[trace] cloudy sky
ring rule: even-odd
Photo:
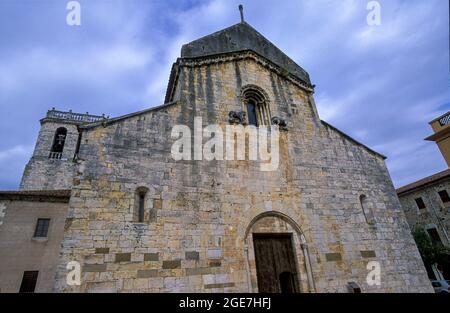
[[[381,0],[381,26],[369,26],[366,21],[368,0],[294,0],[290,1],[230,0],[154,0],[81,0],[81,26],[67,26],[66,21],[66,0],[0,0],[0,189],[17,189],[25,165],[31,155],[39,129],[39,120],[51,108],[116,116],[162,104],[171,65],[178,55],[182,44],[239,22],[238,3],[244,4],[246,20],[309,72],[316,89],[316,100],[321,118],[388,157],[387,163],[396,188],[447,168],[435,144],[422,140],[432,132],[427,122],[449,110],[449,13],[447,0]]]

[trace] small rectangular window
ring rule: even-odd
[[[443,191],[439,191],[438,193],[443,203],[447,203],[450,202],[450,198],[446,190],[441,190]]]
[[[442,242],[439,234],[436,228],[430,228],[426,230],[431,239],[434,244],[441,244]]]
[[[139,204],[138,221],[139,223],[143,223],[144,222],[144,218],[145,202],[145,194],[140,194],[139,197]]]
[[[426,206],[422,198],[419,198],[415,199],[415,201],[419,209],[425,209],[426,207]]]
[[[23,276],[20,288],[19,293],[33,293],[35,290],[36,285],[38,276],[38,271],[25,271],[23,275]]]
[[[47,237],[50,220],[51,219],[45,219],[39,218],[37,222],[35,231],[34,236],[34,237],[39,238],[43,238]]]

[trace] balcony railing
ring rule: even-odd
[[[53,109],[48,111],[46,117],[49,118],[60,119],[78,122],[82,123],[86,123],[97,122],[103,120],[107,118],[104,114],[101,116],[95,115],[91,115],[88,113],[82,114],[84,113],[75,113],[71,111],[67,112],[62,111],[58,111],[53,108]]]
[[[62,157],[62,152],[50,152],[49,157],[49,159],[61,159]]]
[[[443,117],[439,119],[439,122],[441,126],[445,126],[449,124],[450,124],[450,113],[448,114]]]

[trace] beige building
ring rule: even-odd
[[[450,111],[430,122],[430,124],[434,132],[434,134],[426,138],[426,140],[436,142],[441,152],[449,167],[450,167]]]
[[[70,191],[30,191],[0,192],[0,252],[0,292],[29,292],[33,291],[40,292],[49,292],[53,290],[55,272],[64,231],[64,226],[67,214],[68,204],[70,197]]]
[[[41,189],[50,190],[71,189],[70,203],[59,205],[52,214],[60,214],[67,209],[65,221],[60,215],[52,217],[49,211],[26,213],[20,223],[27,226],[27,236],[22,245],[47,249],[53,265],[54,249],[34,240],[32,234],[38,217],[54,219],[55,234],[48,240],[59,240],[61,244],[54,279],[43,274],[38,286],[51,286],[54,292],[344,292],[360,290],[364,292],[433,292],[385,164],[385,157],[353,139],[319,118],[314,100],[314,87],[307,72],[243,20],[242,22],[184,45],[180,56],[173,65],[168,85],[165,104],[116,118],[109,118],[51,110],[41,122],[41,128],[34,153],[25,170],[21,186],[22,191]],[[174,159],[172,150],[180,133],[173,134],[174,126],[183,125],[186,131],[194,131],[194,119],[202,117],[201,129],[209,125],[247,127],[255,131],[268,128],[273,135],[278,128],[279,165],[273,171],[261,171],[262,160],[204,160]],[[0,241],[10,240],[5,229],[14,229],[14,216],[31,209],[29,204],[14,200],[2,200],[4,220]],[[17,268],[1,268],[1,273],[11,272],[7,290],[17,290],[22,272],[42,270],[34,261]],[[67,263],[76,261],[81,265],[81,284],[67,284]],[[368,283],[368,275],[375,266],[381,273]],[[45,202],[38,205],[49,210],[54,206]],[[235,145],[232,136],[221,143]],[[5,264],[13,264],[13,257],[6,257]]]

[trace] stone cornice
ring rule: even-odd
[[[283,77],[299,87],[309,93],[314,93],[314,85],[310,85],[291,73],[286,69],[282,68],[264,57],[255,52],[251,50],[245,50],[228,53],[205,56],[193,58],[180,58],[176,61],[179,66],[190,67],[198,67],[207,65],[214,64],[237,61],[242,60],[252,60],[259,64]]]
[[[0,191],[0,200],[21,201],[49,202],[68,203],[70,199],[71,194],[71,190],[21,190],[19,191]]]

